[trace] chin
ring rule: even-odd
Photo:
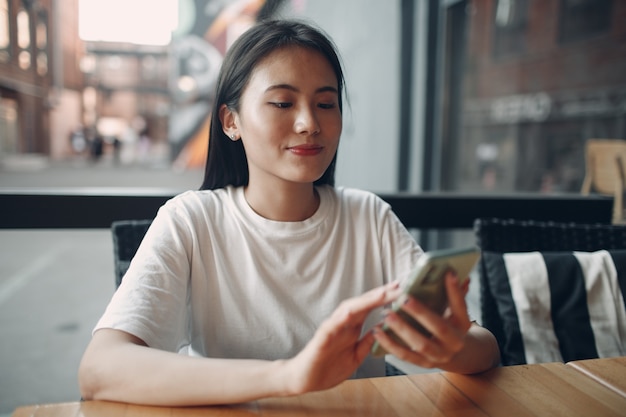
[[[290,180],[294,182],[301,183],[313,183],[318,180],[322,177],[325,171],[320,172],[322,173],[316,173],[315,175],[311,175],[309,171],[309,173],[302,173],[301,175],[297,175],[297,174],[290,177]]]

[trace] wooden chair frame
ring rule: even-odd
[[[616,139],[591,139],[586,142],[585,148],[586,166],[585,176],[581,191],[582,195],[589,195],[592,191],[601,194],[613,196],[614,201],[612,221],[615,224],[624,222],[623,209],[623,199],[624,187],[626,184],[625,178],[626,168],[626,140]]]

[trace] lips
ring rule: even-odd
[[[292,153],[301,156],[309,156],[316,155],[322,152],[323,148],[322,146],[313,144],[304,144],[286,148]]]

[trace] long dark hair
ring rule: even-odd
[[[241,96],[256,65],[266,56],[277,49],[288,46],[297,46],[311,49],[319,52],[326,57],[336,74],[339,94],[338,103],[341,112],[344,80],[341,64],[335,45],[322,31],[302,22],[291,20],[267,20],[257,24],[240,36],[232,45],[224,58],[219,75],[211,118],[208,151],[204,180],[200,189],[204,190],[222,188],[228,185],[243,186],[248,184],[249,177],[247,157],[241,140],[233,141],[226,136],[219,116],[220,107],[224,104],[234,111],[239,111]],[[337,154],[324,173],[314,184],[318,185],[334,185],[335,166]]]

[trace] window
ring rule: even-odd
[[[47,25],[45,20],[45,15],[41,15],[43,16],[40,16],[41,21],[37,23],[37,29],[36,33],[37,41],[37,48],[40,49],[46,49],[47,45]]]
[[[610,29],[612,0],[561,0],[560,5],[560,42],[566,42],[575,41],[589,38],[606,32]]]
[[[522,52],[526,49],[526,33],[528,14],[528,0],[497,0],[495,3],[493,40],[493,53],[495,57],[499,57],[512,54],[518,54]]]
[[[18,63],[20,68],[26,70],[30,68],[31,64],[31,57],[30,48],[31,44],[30,27],[30,16],[26,10],[22,9],[17,13],[17,43],[20,50],[18,57]]]
[[[580,193],[585,173],[584,149],[587,140],[593,138],[626,139],[626,119],[623,109],[626,98],[626,60],[623,31],[610,29],[610,22],[622,23],[626,7],[626,2],[605,0],[539,0],[531,1],[501,0],[490,2],[482,0],[467,0],[467,30],[462,32],[466,43],[454,44],[468,57],[460,69],[449,57],[444,65],[457,69],[462,82],[458,96],[450,94],[443,99],[462,107],[458,125],[444,131],[446,144],[441,151],[444,156],[457,152],[459,161],[448,161],[442,170],[443,186],[450,190],[498,192]],[[559,42],[591,37],[598,40],[593,42]],[[497,57],[513,53],[515,57],[505,62]],[[445,113],[455,108],[446,101]],[[457,172],[450,173],[450,166],[457,167]],[[442,121],[453,118],[444,113]],[[452,27],[455,22],[449,20],[446,24]]]
[[[43,76],[48,73],[48,55],[47,51],[48,45],[48,35],[47,14],[43,10],[39,12],[38,21],[36,25],[36,30],[35,34],[36,38],[36,46],[37,50],[36,65],[38,75]]]
[[[16,153],[18,150],[18,130],[19,117],[17,101],[12,99],[6,98],[0,96],[0,155],[7,155]]]
[[[44,51],[39,51],[37,54],[37,71],[38,75],[43,76],[48,73],[48,57],[46,52]]]
[[[9,20],[9,5],[8,0],[0,0],[0,62],[8,62],[10,59],[10,43]]]

